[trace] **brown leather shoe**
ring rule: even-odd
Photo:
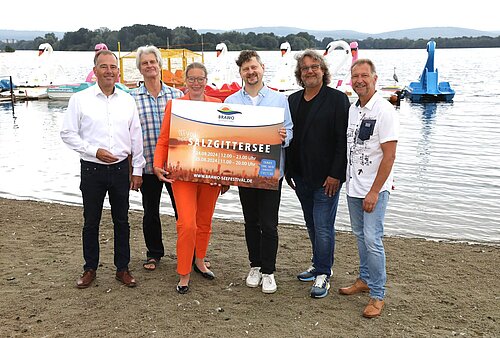
[[[385,304],[384,300],[380,300],[372,298],[371,298],[368,304],[365,308],[363,312],[363,317],[369,318],[373,318],[379,316],[381,316],[380,315]]]
[[[114,277],[128,287],[135,287],[137,284],[135,278],[130,274],[131,273],[127,270],[124,271],[116,272],[116,277]]]
[[[346,295],[351,295],[364,292],[368,292],[370,290],[367,284],[364,282],[359,278],[357,278],[354,284],[348,287],[341,288],[338,290],[339,294]]]
[[[76,284],[77,288],[81,289],[88,288],[94,280],[96,277],[96,271],[91,269],[89,270],[84,271],[80,278],[78,279]]]

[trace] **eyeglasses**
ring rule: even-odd
[[[305,73],[311,70],[314,72],[318,71],[320,69],[320,65],[318,64],[314,64],[310,66],[304,66],[300,68],[301,72]]]
[[[188,83],[192,84],[196,82],[199,84],[202,84],[206,79],[206,77],[187,77],[186,80]]]

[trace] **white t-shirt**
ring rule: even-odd
[[[347,134],[347,157],[348,161],[346,173],[346,187],[347,195],[351,197],[364,198],[371,188],[374,181],[383,156],[383,153],[380,145],[390,141],[397,141],[399,136],[399,119],[396,111],[390,103],[376,92],[370,100],[364,107],[360,107],[358,102],[352,104],[349,110],[349,114]],[[393,182],[393,170],[379,192],[391,190]]]

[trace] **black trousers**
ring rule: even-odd
[[[84,270],[92,269],[97,270],[99,262],[99,227],[101,219],[104,200],[107,192],[109,199],[114,228],[114,264],[118,271],[122,271],[127,270],[130,259],[130,246],[129,242],[130,230],[128,219],[129,203],[129,190],[130,184],[128,159],[116,164],[105,165],[81,160],[81,178],[80,189],[82,193],[84,212],[84,224],[82,233],[83,243],[83,253],[85,262]]]
[[[163,182],[159,181],[156,175],[152,174],[143,174],[143,182],[141,187],[143,210],[144,210],[143,223],[143,231],[145,242],[147,249],[147,257],[159,259],[164,256],[164,248],[162,240],[162,232],[160,216],[160,202],[163,186]],[[172,188],[170,183],[165,183],[165,186],[170,197],[176,220],[177,218],[177,211]]]
[[[278,214],[281,195],[282,180],[280,180],[278,190],[272,190],[238,187],[245,223],[245,235],[249,257],[251,267],[261,267],[261,272],[267,274],[271,274],[275,271],[276,259],[278,247],[278,232],[277,228],[278,222]]]

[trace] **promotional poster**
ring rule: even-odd
[[[284,108],[268,107],[183,100],[173,100],[170,131],[168,165],[169,177],[177,180],[249,187],[274,190],[278,189],[281,146],[281,141],[278,131],[283,125],[284,117]]]

